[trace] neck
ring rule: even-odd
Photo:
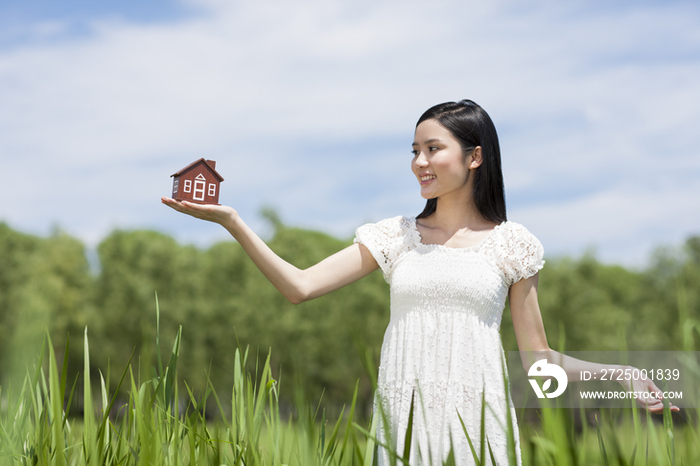
[[[437,203],[436,210],[431,216],[435,226],[449,232],[454,232],[461,229],[479,230],[491,227],[493,223],[486,220],[477,209],[470,193],[466,198],[463,196],[447,196],[439,198]]]

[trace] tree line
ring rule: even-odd
[[[91,271],[83,243],[58,230],[46,238],[28,235],[0,222],[0,383],[6,387],[22,377],[36,361],[47,331],[58,354],[71,342],[66,362],[73,377],[82,371],[82,334],[87,326],[91,343],[91,361],[96,372],[120,374],[130,357],[137,377],[147,378],[155,357],[156,319],[156,292],[160,311],[160,343],[166,356],[180,325],[183,329],[178,374],[193,390],[206,390],[207,379],[219,393],[229,393],[233,382],[233,360],[235,347],[251,347],[253,365],[271,354],[277,378],[295,394],[336,407],[349,402],[359,378],[359,403],[366,411],[372,406],[372,388],[367,374],[377,362],[383,334],[389,319],[389,290],[379,272],[326,296],[298,305],[292,305],[274,289],[233,240],[217,243],[206,249],[179,244],[173,238],[153,230],[114,231],[98,245],[99,270]],[[592,253],[579,258],[549,258],[540,274],[539,299],[550,347],[561,350],[582,351],[619,350],[694,350],[700,327],[700,236],[693,236],[681,248],[659,248],[643,271],[600,263]],[[284,226],[269,212],[276,231],[268,243],[281,257],[303,269],[350,244],[352,239],[340,239],[318,232]],[[507,308],[501,329],[505,351],[518,350]]]

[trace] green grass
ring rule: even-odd
[[[204,392],[197,396],[186,382],[178,380],[177,371],[182,329],[178,331],[168,361],[164,364],[156,340],[156,363],[149,380],[139,382],[130,364],[116,377],[116,390],[109,392],[111,373],[91,373],[87,328],[84,336],[83,415],[73,416],[64,407],[70,406],[80,380],[67,380],[66,362],[60,368],[48,334],[37,369],[29,371],[18,390],[0,388],[0,465],[259,465],[319,466],[350,465],[372,466],[375,426],[358,420],[355,409],[357,392],[337,419],[328,420],[322,407],[299,404],[292,419],[280,414],[278,382],[273,378],[269,360],[252,372],[248,371],[248,351],[236,350],[233,386],[228,394],[217,393],[209,381]],[[669,411],[655,418],[638,408],[599,412],[594,425],[583,422],[576,429],[575,410],[542,407],[537,422],[520,422],[520,438],[524,465],[600,465],[611,466],[700,465],[700,442],[697,412],[685,413],[684,424],[674,423]],[[492,465],[488,442],[478,442],[479,446],[472,449],[475,464]],[[392,455],[397,465],[408,464],[411,440],[407,437],[405,451]],[[128,402],[117,409],[117,394],[123,388],[128,389]],[[509,428],[511,454],[514,458],[513,429]],[[445,464],[455,464],[451,456]]]

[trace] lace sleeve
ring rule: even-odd
[[[378,264],[386,281],[390,281],[392,271],[399,258],[405,253],[415,247],[417,230],[411,227],[411,219],[399,216],[374,223],[365,224],[357,228],[354,242],[366,246]]]
[[[509,286],[523,279],[528,278],[534,275],[543,268],[545,261],[543,260],[544,250],[542,245],[537,238],[521,225],[513,222],[508,222],[507,227],[501,230],[499,245],[497,248],[499,259],[498,263],[500,268],[504,275]]]

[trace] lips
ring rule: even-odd
[[[436,178],[436,176],[431,174],[427,174],[423,175],[420,175],[419,178],[421,184],[426,183]]]

